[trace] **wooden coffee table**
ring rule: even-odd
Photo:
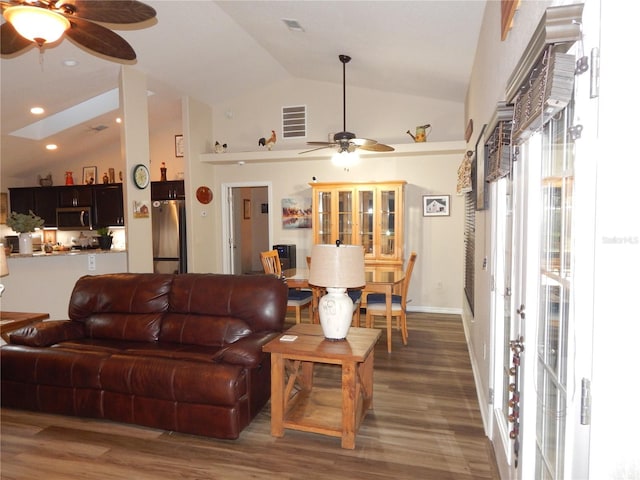
[[[271,353],[271,434],[276,437],[283,437],[285,428],[341,437],[341,447],[354,450],[356,433],[368,410],[373,409],[373,379],[374,347],[382,331],[375,329],[351,327],[345,341],[330,341],[325,339],[320,324],[298,324],[284,333],[297,336],[293,342],[280,341],[281,335],[264,346],[263,351]],[[313,387],[313,370],[316,363],[341,365],[341,388]]]
[[[0,311],[0,335],[8,344],[9,340],[9,333],[18,329],[32,324],[41,320],[49,319],[49,314],[45,313],[10,312],[4,311]]]

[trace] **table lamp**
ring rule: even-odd
[[[320,300],[318,305],[320,321],[325,338],[329,340],[341,340],[345,339],[351,324],[353,312],[353,302],[346,292],[347,288],[363,287],[365,283],[364,260],[364,252],[362,246],[348,245],[341,245],[338,240],[335,245],[316,245],[312,247],[309,281],[310,285],[326,288],[327,292]]]
[[[0,243],[0,278],[9,274],[8,265],[5,253],[4,245]],[[0,296],[1,296],[4,289],[4,285],[0,284]]]

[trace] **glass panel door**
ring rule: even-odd
[[[358,202],[359,232],[360,243],[364,248],[365,256],[374,254],[374,190],[359,190],[358,195],[359,200]]]
[[[337,239],[344,244],[353,244],[353,194],[351,190],[346,191],[338,191],[338,206],[337,210],[338,216],[338,226]]]
[[[572,290],[571,262],[573,185],[574,165],[573,146],[568,130],[572,117],[571,105],[550,121],[544,128],[541,140],[542,152],[541,203],[540,272],[538,276],[538,294],[539,302],[536,342],[536,386],[537,394],[536,437],[536,478],[563,479],[568,388],[568,369],[572,368],[568,354],[570,322],[570,301]]]
[[[380,192],[380,218],[381,220],[379,237],[380,251],[381,255],[386,256],[394,256],[396,248],[395,243],[395,226],[396,204],[396,190],[384,190]]]
[[[332,222],[331,216],[332,212],[331,203],[332,196],[330,191],[320,191],[318,194],[318,204],[316,221],[318,226],[317,231],[318,239],[317,237],[317,242],[321,244],[328,244],[332,243],[332,231],[331,226]]]

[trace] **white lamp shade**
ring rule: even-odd
[[[9,273],[8,265],[5,253],[4,245],[0,243],[0,277],[2,277],[8,275]]]
[[[5,18],[15,29],[20,35],[27,39],[35,42],[40,45],[44,43],[52,43],[59,39],[62,35],[70,26],[69,20],[60,14],[41,7],[29,6],[14,6],[6,8],[3,14]]]
[[[337,247],[334,245],[319,245],[312,246],[310,275],[309,276],[309,284],[322,287],[343,288],[357,288],[365,285],[364,256],[364,251],[362,246],[349,245],[341,245]]]

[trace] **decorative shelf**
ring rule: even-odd
[[[264,163],[328,159],[333,155],[333,150],[329,148],[303,154],[298,153],[309,147],[303,146],[298,149],[290,150],[268,150],[226,153],[206,153],[200,154],[200,162],[221,165],[227,164],[248,163]],[[377,157],[390,158],[458,153],[463,154],[468,149],[465,141],[452,141],[450,142],[433,142],[402,144],[391,145],[396,150],[391,152],[375,152],[360,150],[360,158],[373,158]]]

